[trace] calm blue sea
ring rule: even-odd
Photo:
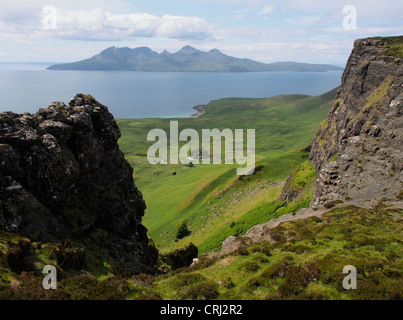
[[[275,96],[281,94],[297,94],[318,95],[333,89],[341,84],[342,71],[322,72],[264,72],[242,73],[202,73],[198,72],[182,73],[139,72],[121,71],[52,71],[46,70],[47,64],[0,64],[0,112],[7,111],[35,113],[38,108],[47,106],[54,101],[62,101],[67,104],[74,95],[78,93],[90,94],[100,102],[106,105],[116,118],[175,117],[189,116],[196,112],[191,107],[201,104],[206,104],[212,100],[229,97],[261,98]]]

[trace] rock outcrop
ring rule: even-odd
[[[115,267],[123,273],[132,274],[151,272],[158,255],[157,249],[151,245],[147,236],[147,229],[140,223],[146,207],[142,195],[134,184],[133,170],[120,150],[117,142],[120,136],[120,131],[114,118],[105,106],[99,103],[92,96],[79,94],[67,106],[60,102],[55,102],[47,108],[40,109],[33,115],[26,113],[22,115],[10,112],[0,113],[0,229],[25,235],[34,241],[49,242],[70,239],[87,239],[106,252],[115,263]]]
[[[184,267],[186,267],[190,266],[195,258],[197,258],[198,254],[198,248],[192,243],[191,243],[183,248],[177,249],[165,254],[161,255],[162,260],[168,264],[172,269],[173,270]]]
[[[234,236],[230,236],[223,241],[221,250],[217,252],[211,252],[204,255],[209,258],[221,258],[240,251],[254,244],[266,242],[276,242],[276,234],[272,234],[272,230],[281,224],[285,222],[311,218],[315,217],[319,217],[326,213],[328,210],[324,208],[316,209],[308,208],[304,208],[295,213],[287,214],[271,220],[266,223],[254,226],[247,231],[244,235],[236,237]]]
[[[342,78],[342,85],[333,103],[331,110],[312,141],[312,148],[309,159],[318,171],[318,177],[315,195],[312,204],[319,206],[335,200],[353,200],[360,201],[383,198],[394,198],[402,191],[403,145],[403,121],[402,117],[403,99],[403,60],[401,56],[390,54],[390,43],[403,45],[403,36],[394,38],[373,38],[356,40],[353,49]]]

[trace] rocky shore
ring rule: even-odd
[[[192,118],[196,118],[202,115],[206,112],[205,109],[206,105],[197,105],[192,108],[198,112],[190,116]]]

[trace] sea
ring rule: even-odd
[[[12,111],[16,113],[35,113],[37,109],[46,107],[55,101],[61,101],[67,104],[78,93],[90,94],[101,103],[107,106],[115,118],[159,118],[187,117],[195,113],[194,106],[207,104],[213,100],[230,97],[251,98],[263,98],[286,94],[321,95],[341,85],[342,71],[316,72],[261,72],[231,73],[209,72],[144,72],[122,71],[51,71],[45,69],[51,64],[12,64],[0,63],[0,112]]]

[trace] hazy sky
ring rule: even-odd
[[[344,66],[352,47],[354,39],[372,36],[403,35],[403,0],[342,0],[338,1],[318,0],[267,0],[149,0],[145,1],[127,0],[0,0],[0,62],[69,62],[91,57],[109,46],[132,47],[147,46],[158,52],[166,49],[171,52],[179,51],[184,45],[191,45],[201,50],[219,49],[226,54],[242,58],[249,58],[264,62],[293,61],[316,63],[330,63]],[[357,15],[356,29],[351,29],[354,25],[354,11],[342,11],[346,5],[354,6]]]

